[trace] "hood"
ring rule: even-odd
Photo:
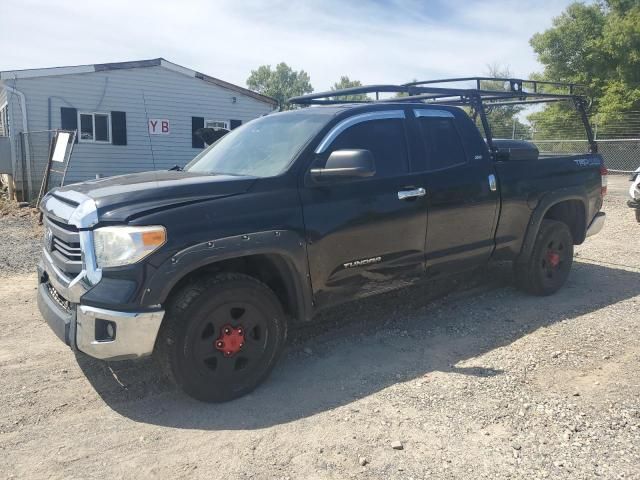
[[[151,171],[83,182],[62,187],[49,193],[54,197],[70,198],[76,192],[92,199],[95,203],[100,221],[124,221],[149,211],[155,211],[191,203],[229,196],[246,192],[257,179],[254,177],[193,173],[182,171]]]

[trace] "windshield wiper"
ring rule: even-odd
[[[177,165],[175,165],[168,170],[170,171],[184,171],[184,168],[176,164]]]

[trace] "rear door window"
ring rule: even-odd
[[[388,177],[406,174],[409,170],[407,149],[404,125],[404,120],[397,118],[365,121],[349,127],[334,140],[329,149],[329,154],[334,151],[345,149],[365,149],[371,151],[376,165],[376,177]]]
[[[454,118],[433,116],[431,117],[426,116],[417,118],[426,153],[427,159],[428,170],[440,170],[463,164],[467,162],[466,154],[462,144],[461,138],[455,125]]]

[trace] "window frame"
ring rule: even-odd
[[[350,127],[362,123],[375,120],[400,119],[406,122],[406,115],[405,110],[395,109],[393,110],[383,110],[366,112],[350,116],[340,121],[327,132],[319,143],[314,151],[317,154],[323,154],[331,146],[338,136]],[[406,123],[405,125],[405,138],[406,136]]]
[[[315,156],[328,157],[327,153],[331,151],[331,147],[340,136],[352,127],[362,124],[376,121],[393,120],[400,120],[402,126],[403,140],[405,148],[406,162],[406,171],[389,176],[384,176],[380,177],[376,175],[369,178],[348,179],[347,182],[371,181],[400,177],[413,174],[412,165],[412,154],[409,139],[409,128],[407,115],[405,109],[395,109],[391,110],[378,110],[355,114],[339,121],[324,135],[314,150]],[[309,168],[313,168],[313,161]]]
[[[111,144],[113,139],[112,134],[112,129],[111,116],[110,112],[96,112],[78,111],[77,116],[78,133],[77,137],[79,143]],[[107,117],[107,124],[108,140],[96,140],[96,136],[95,119],[96,115],[101,115]],[[82,128],[81,117],[83,115],[90,115],[92,119],[92,125],[93,139],[83,139],[81,129]]]
[[[230,121],[228,120],[220,120],[206,119],[205,117],[204,124],[204,128],[223,128],[230,131]],[[224,124],[224,127],[217,126],[213,127],[208,126],[209,123],[219,123]]]
[[[8,101],[0,105],[0,120],[2,121],[3,129],[3,133],[2,137],[10,137],[9,128],[9,114]]]
[[[425,157],[425,168],[424,172],[438,172],[466,165],[470,163],[469,155],[459,128],[454,115],[450,112],[446,110],[428,109],[417,108],[413,110],[414,121],[416,122],[417,132],[420,136],[423,153]],[[420,123],[420,118],[433,118],[448,119],[452,124],[458,138],[460,146],[464,155],[464,161],[438,168],[432,168],[431,164],[432,159],[429,150],[427,140],[424,135]]]

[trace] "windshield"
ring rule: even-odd
[[[193,172],[268,177],[278,175],[286,169],[300,150],[328,121],[327,116],[313,112],[289,112],[280,114],[274,114],[256,119],[230,132],[193,159],[184,169]]]

